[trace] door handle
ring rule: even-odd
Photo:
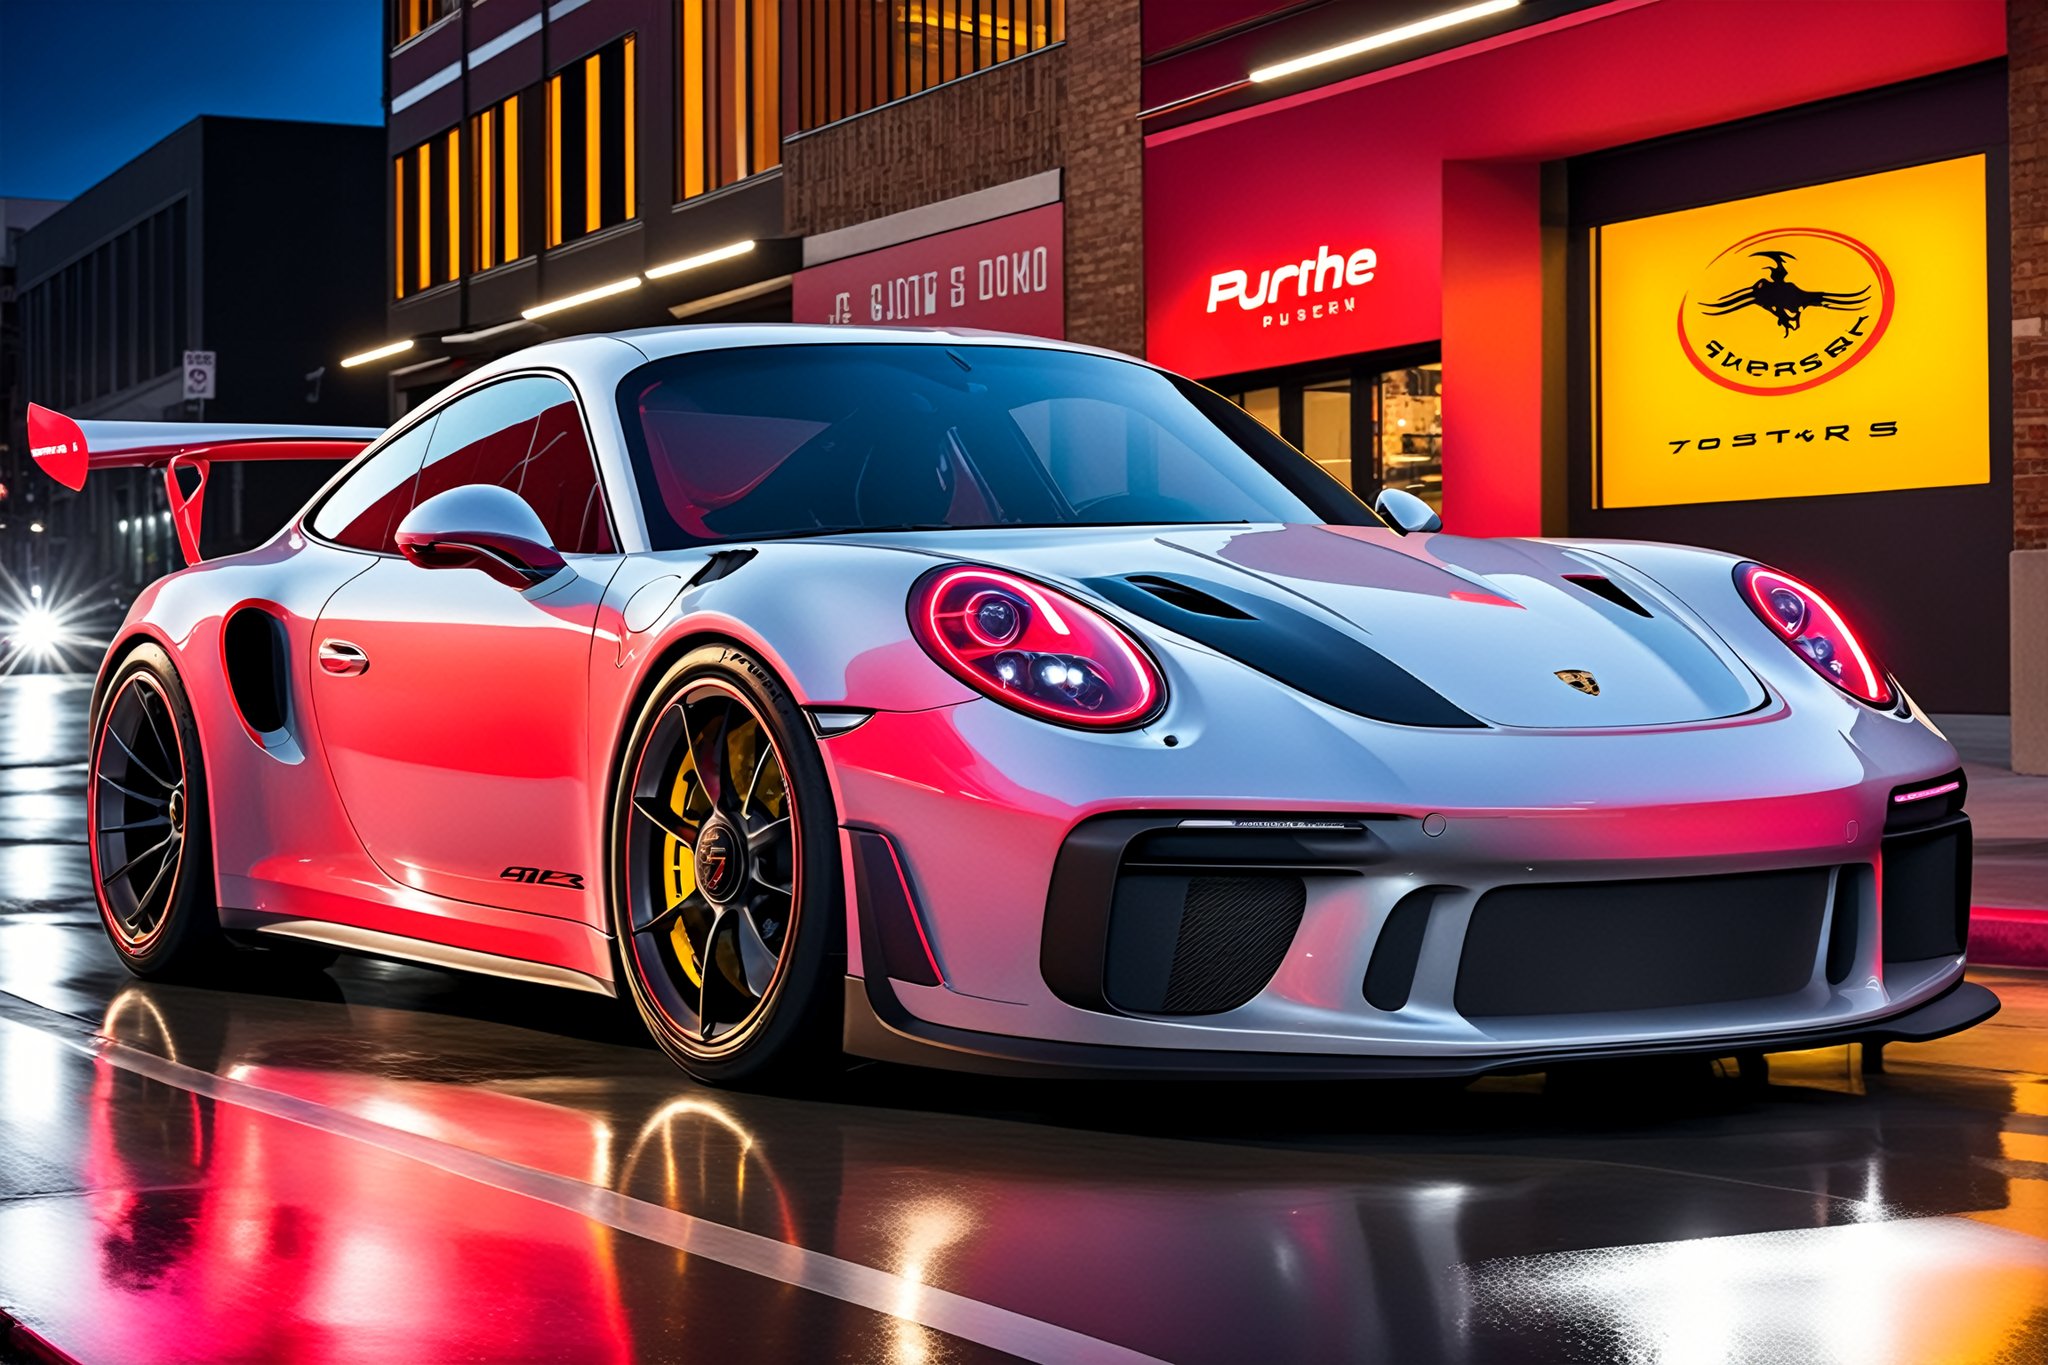
[[[369,662],[366,653],[359,647],[346,641],[330,639],[321,642],[317,654],[319,665],[325,673],[336,676],[359,676],[368,670]]]

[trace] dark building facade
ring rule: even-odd
[[[16,257],[19,238],[62,205],[63,201],[19,198],[0,198],[0,419],[11,419],[24,410],[19,291],[16,286]],[[0,574],[26,572],[29,528],[36,521],[38,506],[33,496],[30,463],[17,422],[9,420],[0,429]],[[23,525],[17,538],[7,537],[9,518],[18,515]],[[18,549],[13,560],[6,556],[9,548]]]
[[[330,362],[342,338],[376,326],[381,313],[379,242],[365,227],[382,198],[382,133],[375,128],[203,116],[185,125],[43,220],[19,239],[16,268],[22,372],[19,396],[84,419],[381,424],[386,400],[381,382],[337,370]],[[96,477],[77,495],[41,478],[22,480],[33,507],[16,510],[0,533],[0,560],[23,577],[65,564],[77,591],[110,591],[118,601],[179,562],[160,476],[115,472]],[[237,465],[225,467],[209,498],[209,530],[224,548],[263,537],[301,504],[317,471]],[[185,398],[187,351],[213,351],[217,367],[214,399]],[[8,430],[20,439],[22,412],[8,412]]]

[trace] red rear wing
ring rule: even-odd
[[[78,422],[40,405],[29,404],[26,423],[31,456],[47,474],[71,489],[81,489],[92,470],[114,468],[163,468],[175,528],[187,563],[199,562],[199,532],[209,465],[218,461],[343,460],[353,457],[381,433],[375,428],[138,422]],[[190,487],[179,478],[181,471],[191,471]]]

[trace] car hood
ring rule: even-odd
[[[1348,709],[1408,723],[1560,728],[1643,726],[1704,721],[1754,710],[1766,697],[1756,677],[1699,619],[1651,582],[1612,559],[1568,545],[1540,541],[1401,534],[1377,527],[1283,526],[951,532],[919,538],[934,554],[1006,568],[1070,586]]]

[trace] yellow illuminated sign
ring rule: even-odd
[[[1592,234],[1596,505],[1629,507],[1833,494],[1986,483],[1990,473],[1985,159],[1973,156],[1607,225]]]

